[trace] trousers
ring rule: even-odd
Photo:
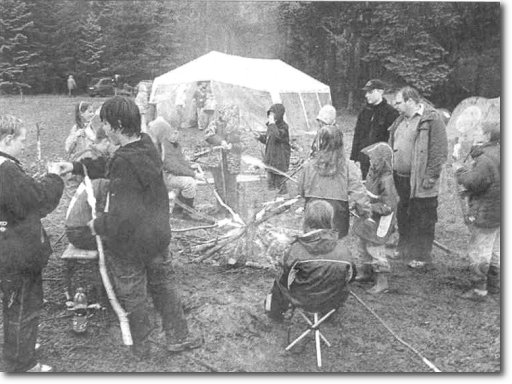
[[[39,321],[39,315],[42,308],[43,298],[42,271],[36,274],[12,274],[1,277],[1,284],[3,311],[3,326],[4,336],[3,355],[6,367],[6,372],[25,372],[37,364],[35,348],[37,337]]]
[[[431,253],[435,234],[435,225],[438,219],[437,214],[438,200],[437,196],[425,198],[410,198],[410,177],[399,176],[395,171],[394,176],[395,186],[400,199],[397,208],[397,222],[399,235],[399,239],[397,248],[403,254],[405,259],[416,260],[429,263],[433,261]]]
[[[148,292],[151,297],[155,308],[162,318],[162,326],[168,341],[179,341],[185,339],[188,335],[188,328],[181,301],[173,282],[171,267],[167,260],[167,249],[159,253],[152,258],[145,258],[138,255],[119,255],[105,248],[105,257],[109,274],[112,280],[117,297],[128,316],[134,346],[140,345],[147,341],[148,336],[152,329],[146,307],[148,303]]]

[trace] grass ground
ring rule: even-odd
[[[293,353],[285,353],[287,326],[272,324],[263,313],[262,302],[274,279],[272,271],[247,268],[228,269],[220,265],[191,262],[192,256],[179,250],[192,238],[177,233],[172,241],[174,272],[191,328],[202,332],[205,338],[204,348],[170,357],[160,346],[163,336],[158,330],[159,320],[152,308],[148,308],[156,328],[151,337],[155,343],[152,358],[143,362],[134,361],[127,347],[122,345],[118,324],[110,311],[96,313],[91,317],[88,333],[84,336],[72,334],[69,313],[64,306],[61,255],[67,244],[65,237],[54,247],[54,253],[44,273],[45,305],[41,318],[40,335],[42,347],[39,353],[41,360],[56,367],[59,372],[210,372],[214,369],[223,372],[319,372],[314,361],[314,342],[305,342]],[[409,270],[403,260],[392,260],[391,293],[373,297],[364,291],[369,285],[353,284],[352,291],[360,298],[398,335],[444,372],[471,372],[496,373],[501,371],[501,309],[499,296],[492,296],[482,303],[469,302],[458,297],[469,285],[465,254],[469,234],[463,223],[453,191],[453,180],[446,176],[441,191],[436,239],[457,252],[449,255],[435,247],[433,256],[435,268],[427,273]],[[334,321],[325,326],[325,334],[334,346],[323,349],[324,372],[404,372],[421,373],[432,371],[421,359],[393,337],[372,314],[351,296]],[[27,148],[22,160],[32,173],[36,168],[35,123],[42,122],[42,156],[44,161],[65,158],[64,141],[73,123],[74,104],[83,99],[52,96],[27,97],[22,103],[16,96],[0,98],[0,111],[21,117],[29,128]],[[59,207],[43,220],[54,244],[63,232],[63,222],[69,198],[64,196]],[[257,206],[274,197],[262,182],[245,184],[242,202],[246,206]],[[299,230],[301,217],[292,211],[275,218],[274,225]],[[341,113],[338,119],[349,147],[355,122],[355,115]],[[182,131],[184,146],[191,149],[202,140],[202,133],[195,130]],[[96,268],[88,264],[76,277],[77,284],[89,285]],[[213,199],[208,189],[200,187],[197,204],[214,204]],[[176,228],[188,225],[173,218],[171,225]],[[82,98],[98,105],[105,99]],[[207,238],[210,234],[204,230],[194,236]],[[355,238],[349,234],[349,242],[353,248]],[[259,149],[255,146],[252,150],[257,156]]]

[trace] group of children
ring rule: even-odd
[[[160,117],[148,124],[148,134],[141,131],[141,114],[134,100],[115,95],[103,104],[97,114],[86,101],[76,105],[76,123],[66,141],[66,149],[72,161],[50,164],[47,175],[38,181],[25,174],[16,158],[22,151],[27,132],[20,121],[12,116],[0,116],[0,234],[2,242],[2,265],[0,269],[4,302],[4,355],[9,371],[44,371],[50,368],[35,361],[34,347],[37,335],[37,312],[42,302],[42,271],[52,249],[39,219],[56,208],[64,189],[63,177],[69,174],[83,178],[85,170],[92,179],[97,199],[97,217],[93,220],[83,187],[78,186],[66,218],[66,233],[70,242],[79,248],[95,249],[95,235],[103,239],[107,264],[119,299],[128,313],[134,354],[145,359],[151,350],[148,338],[150,326],[146,307],[148,290],[161,317],[169,352],[176,352],[201,346],[202,338],[190,332],[167,260],[171,234],[169,220],[169,188],[178,188],[181,201],[192,208],[196,190],[192,181],[202,177],[194,165],[186,160],[177,141],[177,131]],[[272,318],[280,319],[289,304],[280,287],[286,286],[286,279],[295,263],[306,258],[341,260],[352,264],[360,281],[374,280],[376,284],[368,291],[373,294],[387,292],[390,267],[384,248],[393,230],[398,199],[392,177],[392,151],[387,143],[377,143],[363,149],[370,159],[370,169],[364,185],[359,168],[344,154],[343,132],[336,124],[334,107],[325,105],[318,114],[319,129],[312,147],[312,152],[299,176],[298,189],[305,202],[304,233],[295,240],[282,261],[283,273],[274,285],[268,311]],[[238,201],[236,176],[240,171],[241,144],[238,106],[221,107],[205,129],[205,138],[212,146],[211,167],[218,193],[235,209]],[[289,168],[288,126],[283,122],[284,106],[278,104],[270,107],[266,133],[257,138],[267,146],[283,146],[288,151],[280,161]],[[497,172],[493,161],[499,155],[494,144],[484,148],[483,153],[475,154],[476,167]],[[354,257],[344,239],[349,231],[350,215],[354,216],[353,231],[359,238],[359,246]],[[459,180],[471,189],[470,170],[458,171]],[[283,191],[283,181],[269,174],[269,187]],[[68,264],[67,288],[70,289],[70,274],[75,266]],[[94,129],[92,119],[96,116],[102,122]],[[273,154],[271,148],[266,153],[268,162]]]

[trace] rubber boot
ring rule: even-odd
[[[364,264],[359,268],[357,270],[357,275],[355,279],[355,281],[360,282],[370,282],[374,280],[373,271],[372,266],[368,264]]]
[[[186,210],[183,210],[183,218],[188,220],[197,221],[203,221],[203,219],[194,213]],[[189,198],[181,197],[181,199],[185,204],[191,208],[193,208],[194,204],[194,198]]]
[[[371,288],[367,290],[368,293],[373,294],[384,293],[388,292],[389,288],[388,279],[388,273],[384,273],[380,272],[381,273],[375,273],[375,278],[376,284]]]
[[[490,266],[488,271],[487,280],[487,289],[490,294],[499,294],[500,292],[500,268],[496,266]]]

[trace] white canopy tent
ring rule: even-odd
[[[316,129],[315,118],[322,105],[331,104],[330,87],[280,60],[272,59],[258,59],[235,56],[213,51],[154,79],[149,102],[156,105],[156,114],[164,116],[169,122],[174,119],[176,95],[180,86],[187,84],[186,106],[193,104],[193,94],[199,81],[210,81],[212,91],[217,105],[224,104],[237,104],[240,108],[243,122],[252,128],[263,129],[266,119],[266,112],[273,103],[282,103],[286,110],[285,118],[289,125],[291,135],[298,135]]]

